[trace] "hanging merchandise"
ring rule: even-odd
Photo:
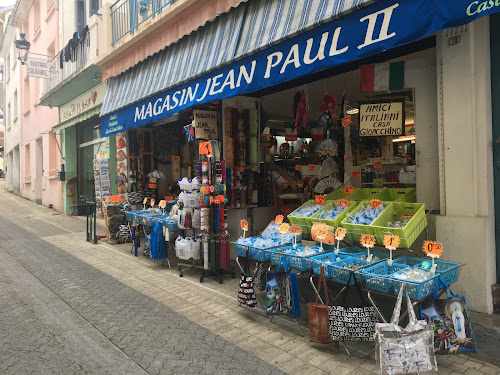
[[[328,93],[324,95],[322,99],[321,104],[320,110],[323,111],[328,111],[330,112],[336,109],[337,106],[335,97],[331,94],[328,94]]]
[[[310,334],[309,341],[325,344],[333,344],[339,348],[338,342],[331,340],[329,329],[329,317],[328,310],[329,300],[328,291],[326,283],[326,279],[323,266],[321,266],[320,275],[317,288],[316,299],[315,301],[308,304]],[[326,304],[318,303],[319,295],[322,286],[324,290]]]
[[[364,298],[354,272],[350,272],[349,279],[343,292],[344,296],[340,305],[334,305],[329,307],[330,333],[332,340],[339,341],[374,341],[375,324],[379,321],[379,317],[375,307],[366,302]],[[362,304],[351,306],[346,305],[352,278],[354,283]]]
[[[405,283],[400,289],[398,297],[390,323],[378,323],[376,326],[376,356],[381,374],[393,375],[397,374],[420,373],[434,371],[438,370],[433,348],[434,346],[434,324],[429,324],[424,320],[417,320],[413,306],[407,292]],[[403,295],[403,289],[406,294],[409,323],[406,328],[399,327],[399,323],[400,313]]]
[[[246,258],[245,256],[244,267],[244,272],[241,273],[238,291],[238,302],[245,305],[250,307],[254,307],[257,305],[257,301],[252,277],[250,275],[250,270],[248,258],[248,253]]]
[[[256,265],[254,272],[254,284],[255,288],[259,291],[264,291],[266,287],[266,268],[265,268],[263,263],[257,262]]]
[[[153,233],[149,236],[151,236],[150,244],[151,242],[151,259],[156,260],[163,259],[168,257],[167,249],[167,245],[163,235],[162,225],[158,222],[155,222],[153,229]]]
[[[298,286],[297,274],[290,272],[284,256],[282,257],[277,269],[277,271],[268,271],[266,274],[266,316],[271,315],[286,315],[295,319],[301,316],[299,295]],[[285,271],[279,271],[282,266]]]
[[[434,323],[434,350],[436,354],[447,354],[476,353],[477,349],[474,335],[469,313],[465,297],[456,295],[453,293],[444,279],[441,276],[438,281],[438,285],[434,294],[434,298],[427,299],[420,303],[421,318],[426,320],[429,324]],[[447,299],[437,299],[437,292],[441,286],[446,291]]]
[[[301,90],[296,93],[294,99],[294,128],[299,128],[302,122],[302,127],[306,129],[307,123],[307,99],[305,90]]]

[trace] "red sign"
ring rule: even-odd
[[[199,145],[199,154],[202,155],[204,154],[208,156],[209,157],[213,157],[213,152],[211,142],[201,142]]]
[[[351,186],[345,186],[344,188],[344,192],[347,194],[352,194],[354,192],[354,188]]]
[[[323,195],[318,195],[316,196],[315,197],[316,203],[322,205],[326,203],[325,196]]]

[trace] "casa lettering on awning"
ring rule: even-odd
[[[342,65],[348,62],[371,56],[386,50],[412,42],[443,29],[459,26],[484,16],[500,11],[500,0],[482,2],[466,0],[382,0],[356,12],[350,14],[341,19],[330,22],[208,74],[202,76],[188,83],[143,100],[103,117],[102,122],[102,134],[106,136],[115,133],[142,126],[172,115],[184,109],[197,105],[256,91],[288,81],[320,70]]]

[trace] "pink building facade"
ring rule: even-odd
[[[26,65],[20,68],[19,84],[20,88],[21,129],[20,140],[20,162],[21,196],[46,206],[52,207],[58,211],[62,211],[62,186],[57,177],[62,160],[58,145],[59,139],[56,140],[51,128],[59,122],[59,109],[38,105],[44,83],[42,78],[28,77]],[[58,12],[55,8],[55,0],[35,0],[29,9],[23,10],[22,6],[24,2],[20,0],[16,16],[20,32],[25,33],[27,40],[31,43],[30,56],[49,59],[54,56],[58,50]]]

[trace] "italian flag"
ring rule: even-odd
[[[393,62],[389,63],[385,63],[360,66],[360,75],[361,79],[360,83],[360,91],[364,93],[382,91],[396,90],[404,88],[405,68],[404,62]]]

